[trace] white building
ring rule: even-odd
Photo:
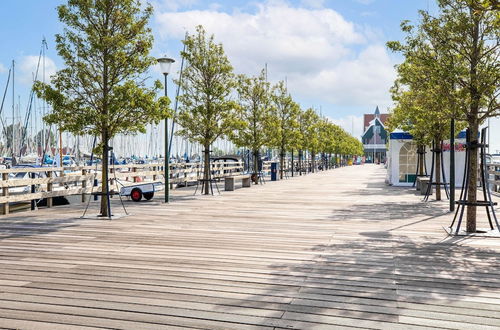
[[[390,132],[389,143],[389,148],[387,156],[387,176],[386,180],[388,184],[396,186],[411,186],[416,178],[417,162],[417,146],[410,134],[402,131]],[[462,131],[455,140],[455,181],[456,187],[461,187],[464,173],[465,163],[465,131]],[[443,157],[446,182],[449,182],[450,162],[450,145],[449,141],[444,141],[443,146]],[[432,158],[431,146],[426,147],[426,163],[428,175],[430,174]]]

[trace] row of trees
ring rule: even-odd
[[[228,138],[238,146],[250,149],[253,154],[253,170],[256,175],[258,170],[259,153],[263,147],[278,149],[280,158],[280,176],[283,177],[284,162],[287,153],[297,149],[301,160],[304,150],[309,151],[314,166],[316,156],[320,153],[354,155],[361,155],[363,151],[362,144],[340,128],[319,115],[312,109],[302,110],[298,103],[294,101],[283,80],[272,86],[267,80],[265,69],[258,76],[235,75],[221,44],[216,43],[213,36],[207,36],[202,26],[198,26],[195,34],[186,36],[184,41],[185,49],[181,54],[187,63],[181,81],[177,81],[184,93],[179,97],[180,105],[179,112],[175,119],[182,128],[177,133],[193,142],[200,143],[204,148],[205,170],[204,179],[209,180],[210,146],[219,138]],[[210,193],[206,184],[205,193]]]
[[[425,11],[420,12],[421,21],[416,26],[405,20],[401,26],[406,35],[404,42],[388,42],[389,48],[404,55],[404,62],[397,66],[398,77],[392,89],[393,98],[396,104],[390,122],[390,128],[400,127],[410,132],[414,137],[420,148],[432,143],[439,149],[443,141],[466,127],[471,131],[470,151],[468,179],[469,184],[467,197],[470,204],[467,208],[467,232],[476,232],[476,212],[478,169],[478,145],[479,127],[487,118],[500,115],[499,95],[500,91],[500,13],[497,1],[483,0],[438,0],[440,11],[436,17]],[[439,182],[440,164],[437,156],[436,173]],[[457,121],[457,125],[450,134],[452,119]],[[436,197],[440,199],[440,190],[437,184]]]
[[[103,160],[109,159],[109,140],[118,134],[133,134],[137,132],[145,132],[147,124],[173,116],[168,97],[157,97],[162,86],[158,80],[151,88],[146,85],[147,71],[157,61],[149,55],[153,44],[153,36],[148,26],[153,10],[152,6],[143,4],[138,0],[68,0],[67,4],[58,6],[58,17],[65,27],[62,33],[55,36],[58,53],[66,65],[53,76],[49,85],[37,81],[34,87],[38,96],[46,100],[52,107],[53,112],[44,118],[47,123],[56,125],[61,131],[68,131],[76,135],[100,136],[99,147]],[[185,49],[181,54],[186,63],[182,81],[177,81],[183,92],[179,97],[180,109],[174,119],[182,127],[177,133],[191,141],[203,144],[205,156],[205,180],[209,179],[210,146],[219,138],[231,139],[239,146],[250,148],[256,157],[263,146],[280,149],[282,163],[286,152],[292,149],[308,150],[312,153],[362,154],[361,144],[338,127],[320,117],[312,110],[302,111],[296,102],[292,99],[283,82],[270,86],[263,73],[257,77],[236,76],[221,44],[216,43],[213,36],[208,37],[202,27],[198,27],[196,33],[187,36],[184,41]],[[108,191],[108,164],[104,160],[102,173],[102,191]],[[101,215],[108,216],[109,210],[107,198],[101,198]]]

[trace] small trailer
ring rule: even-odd
[[[129,196],[135,202],[139,202],[143,197],[147,200],[151,200],[153,198],[155,191],[160,191],[164,189],[163,183],[158,181],[158,182],[141,183],[133,184],[127,186],[123,186],[120,190],[120,196]]]

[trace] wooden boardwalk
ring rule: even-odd
[[[451,219],[446,202],[422,204],[419,197],[408,189],[384,186],[385,171],[381,166],[366,165],[339,169],[224,193],[220,196],[192,197],[189,190],[174,190],[174,201],[168,206],[159,201],[126,204],[132,215],[111,221],[79,218],[83,210],[79,207],[63,207],[0,217],[0,328],[41,329],[119,328],[126,329],[200,328],[205,329],[336,329],[349,328],[398,329],[444,328],[449,329],[500,329],[500,238],[447,238],[442,226],[448,225]]]

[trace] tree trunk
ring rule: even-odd
[[[282,149],[280,151],[280,179],[282,180],[283,178],[284,164],[285,151],[286,150]]]
[[[303,165],[302,159],[303,155],[303,151],[301,150],[299,150],[299,176],[301,176],[302,175]]]
[[[419,162],[418,167],[418,174],[419,176],[423,176],[424,174],[424,154],[425,146],[419,145],[417,151],[418,149],[419,154],[418,155]]]
[[[209,196],[210,192],[210,145],[205,144],[204,149],[204,174],[203,178],[204,186],[204,194]]]
[[[258,184],[258,181],[257,176],[259,172],[259,150],[253,150],[253,173],[256,179],[254,182],[256,184]]]
[[[468,179],[468,189],[467,194],[468,198],[467,201],[471,203],[477,203],[477,191],[478,169],[478,149],[474,147],[478,145],[478,136],[479,126],[477,120],[469,127],[470,131],[470,139],[472,147],[470,150]],[[477,213],[475,205],[467,205],[467,211],[466,232],[476,232],[476,219]]]
[[[470,136],[470,141],[472,146],[470,149],[468,183],[468,190],[467,194],[469,203],[476,203],[477,201],[478,158],[478,148],[477,150],[479,127],[479,119],[478,121],[480,107],[481,93],[478,87],[479,83],[478,78],[477,69],[480,59],[480,43],[479,39],[480,27],[480,19],[476,15],[474,18],[474,25],[472,31],[472,49],[470,61],[470,83],[469,90],[471,99],[470,110],[468,120]],[[466,232],[476,232],[476,228],[477,210],[476,205],[467,205],[467,211]]]
[[[108,206],[108,199],[106,193],[108,190],[108,175],[109,169],[108,163],[109,157],[108,142],[108,134],[106,130],[102,132],[101,141],[103,146],[102,149],[102,167],[101,180],[102,184],[101,185],[102,189],[100,209],[100,215],[103,217],[109,217]]]
[[[441,199],[441,151],[442,153],[441,146],[441,142],[439,141],[435,141],[435,148],[438,152],[435,152],[436,161],[435,162],[435,169],[436,177],[435,175],[436,189],[436,200],[440,201]]]
[[[312,173],[315,173],[316,165],[315,156],[316,156],[314,152],[311,152],[311,163]]]

